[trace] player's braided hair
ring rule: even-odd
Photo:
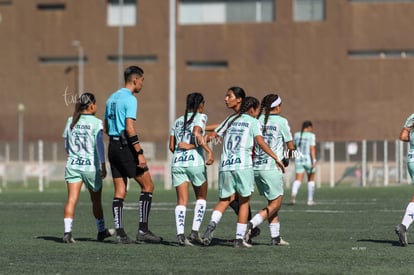
[[[200,104],[204,103],[204,98],[202,94],[200,93],[194,92],[196,93],[191,93],[187,95],[186,103],[186,107],[184,117],[184,121],[183,130],[182,134],[184,135],[186,131],[186,128],[192,123],[195,116],[200,105]],[[187,120],[188,114],[188,113],[192,112],[192,116]]]
[[[79,119],[82,111],[86,110],[89,106],[90,104],[95,103],[96,103],[96,100],[94,95],[90,93],[83,93],[78,99],[76,103],[74,112],[71,125],[70,126],[71,130],[75,126]]]
[[[227,125],[226,129],[223,134],[224,137],[227,131],[231,126],[234,122],[236,120],[243,114],[248,112],[251,108],[257,109],[258,108],[260,104],[258,100],[256,98],[252,97],[245,97],[242,101],[242,103],[240,107],[240,110],[238,114],[233,116],[233,118]]]
[[[266,127],[270,113],[271,109],[272,109],[271,106],[272,103],[279,98],[279,96],[275,94],[267,94],[262,100],[260,110],[258,115],[257,118],[259,118],[263,111],[264,109],[265,116],[263,128],[263,135],[266,131]]]

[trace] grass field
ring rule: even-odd
[[[311,207],[305,206],[306,186],[302,186],[295,206],[284,204],[281,211],[281,230],[283,238],[291,243],[290,247],[272,247],[268,245],[270,239],[267,223],[261,224],[262,234],[254,240],[254,247],[247,249],[235,249],[225,240],[234,238],[236,215],[229,209],[216,229],[211,247],[178,247],[176,242],[174,214],[175,192],[157,189],[154,196],[150,219],[150,229],[164,238],[163,244],[144,244],[116,245],[109,241],[97,243],[95,225],[87,192],[83,192],[77,207],[73,234],[78,243],[69,245],[61,243],[63,232],[63,209],[66,196],[65,184],[56,182],[39,194],[35,184],[31,184],[27,189],[11,184],[0,193],[0,274],[207,274],[266,274],[406,274],[410,269],[410,261],[414,255],[414,244],[405,248],[399,247],[394,228],[399,221],[414,190],[412,186],[362,188],[341,186],[334,189],[322,188],[316,190],[316,205]],[[137,224],[137,201],[139,194],[138,185],[132,185],[126,200],[125,217],[125,227],[130,236],[134,238]],[[112,187],[106,185],[103,198],[107,225],[113,227],[111,209]],[[217,193],[212,189],[208,196],[208,209],[201,230],[205,229],[211,215],[211,209],[217,201]],[[255,213],[265,205],[264,199],[255,194],[252,199],[252,208]],[[191,230],[192,214],[192,204],[186,220],[186,234]]]

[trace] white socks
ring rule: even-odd
[[[70,232],[72,232],[73,219],[71,218],[64,218],[64,231],[65,233]]]
[[[192,230],[197,231],[199,231],[205,212],[206,206],[206,200],[205,200],[200,199],[196,201],[194,211],[194,215],[192,227]]]
[[[247,225],[248,224],[245,224],[237,223],[236,234],[236,239],[244,239],[245,233],[246,233]]]
[[[249,221],[253,224],[253,228],[255,228],[259,225],[264,221],[263,217],[259,214],[257,214]]]
[[[175,209],[175,215],[176,225],[177,235],[182,234],[184,234],[185,224],[186,207],[182,205],[177,205]]]
[[[270,234],[271,234],[271,238],[274,238],[280,236],[280,222],[276,223],[273,223],[269,224]]]
[[[211,217],[211,221],[215,222],[216,224],[216,225],[220,222],[222,215],[222,213],[220,211],[214,210]]]
[[[299,180],[295,180],[293,183],[292,189],[291,193],[292,197],[296,197],[297,194],[300,187],[301,183]]]
[[[411,202],[407,205],[406,210],[402,219],[402,224],[406,227],[407,231],[409,227],[413,221],[414,217],[414,202]]]
[[[313,181],[309,181],[308,184],[308,202],[312,202],[313,200],[314,193],[315,189],[315,182]]]

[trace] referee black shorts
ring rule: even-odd
[[[132,146],[123,146],[119,140],[115,140],[111,138],[108,149],[108,157],[110,164],[112,176],[114,178],[122,178],[126,177],[131,178],[142,175],[144,172],[148,171],[148,168],[142,168],[137,166],[138,162],[138,156],[135,150]]]

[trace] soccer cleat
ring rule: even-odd
[[[252,245],[247,243],[245,240],[241,239],[235,239],[234,242],[234,248],[248,248],[252,247]]]
[[[276,237],[271,239],[271,241],[270,245],[283,246],[289,246],[289,243],[285,241],[279,236]]]
[[[291,198],[291,204],[292,206],[296,204],[296,198],[297,197],[293,196]]]
[[[308,200],[307,203],[308,206],[312,206],[316,204],[315,203],[313,200]]]
[[[145,232],[138,230],[137,234],[136,235],[136,242],[141,242],[156,243],[160,243],[162,240],[162,238],[154,234],[149,230]]]
[[[398,235],[399,241],[401,246],[408,246],[407,232],[406,227],[402,224],[398,224],[395,229],[395,233]]]
[[[101,241],[99,242],[105,241],[103,240],[114,235],[115,234],[115,230],[113,229],[105,229],[104,231],[100,232],[98,232],[97,237],[97,241]]]
[[[193,244],[186,238],[184,234],[181,234],[177,235],[177,241],[179,246],[193,246]]]
[[[116,238],[115,243],[120,244],[130,244],[134,242],[126,235],[118,235]]]
[[[208,246],[211,242],[213,237],[213,233],[216,227],[216,223],[213,221],[211,221],[208,225],[206,230],[203,235],[202,240],[203,244],[206,246]]]
[[[247,224],[246,230],[245,234],[244,239],[247,243],[251,244],[252,241],[251,240],[253,236],[252,231],[254,230],[253,225],[250,221]],[[238,240],[235,240],[235,244],[236,242]],[[260,235],[260,231],[259,229],[259,233]]]
[[[72,233],[70,232],[65,232],[62,240],[65,243],[76,243],[74,239],[72,237]]]
[[[193,243],[199,243],[201,244],[203,242],[198,231],[192,230],[189,236],[188,235],[188,240]]]

